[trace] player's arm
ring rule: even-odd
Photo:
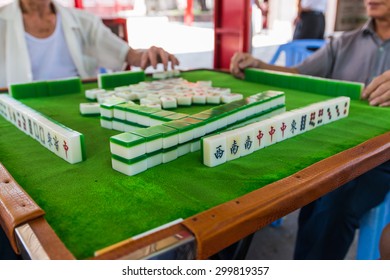
[[[251,54],[242,52],[238,52],[233,55],[230,64],[230,71],[235,77],[240,78],[244,78],[244,70],[247,68],[256,68],[268,70],[298,74],[298,70],[296,68],[292,68],[274,65],[268,64],[252,56]]]
[[[127,54],[126,61],[129,65],[140,67],[145,70],[149,66],[156,68],[158,63],[162,63],[164,67],[164,71],[168,69],[168,65],[170,62],[173,69],[177,65],[179,65],[179,61],[174,55],[169,53],[163,49],[159,47],[152,46],[148,49],[144,50],[137,50],[130,48]]]
[[[390,106],[390,69],[382,74],[373,79],[371,83],[367,86],[363,92],[362,97],[363,99],[367,99],[368,100],[370,105],[377,106],[385,107],[386,106]]]

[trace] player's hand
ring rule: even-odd
[[[362,94],[362,99],[367,99],[370,105],[375,106],[382,106],[380,107],[390,106],[390,69],[382,74],[373,79],[371,83],[365,88]]]
[[[162,48],[153,46],[146,50],[138,50],[130,49],[127,58],[127,62],[131,65],[140,67],[145,70],[147,67],[151,66],[156,70],[157,64],[162,63],[164,67],[164,70],[168,70],[169,62],[173,70],[176,65],[179,65],[179,60],[172,54],[166,51]]]
[[[234,76],[238,78],[244,78],[244,72],[245,68],[251,67],[256,68],[261,68],[261,61],[257,59],[254,58],[251,54],[247,53],[240,52],[236,52],[233,56],[230,63],[230,71],[233,75]]]

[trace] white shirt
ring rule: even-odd
[[[98,67],[102,67],[115,70],[122,70],[129,47],[127,43],[112,33],[110,29],[103,24],[100,18],[92,14],[82,10],[70,8],[66,8],[53,1],[54,6],[57,14],[61,15],[62,27],[66,43],[70,54],[77,69],[79,76],[83,79],[96,77]],[[9,86],[10,84],[31,82],[33,78],[32,68],[25,36],[22,13],[18,1],[13,2],[0,8],[0,88]]]
[[[77,69],[68,49],[62,27],[61,17],[58,13],[54,32],[48,38],[36,38],[25,31],[25,36],[31,64],[33,80],[52,80],[61,78],[78,76]]]
[[[312,10],[313,11],[317,11],[325,13],[327,5],[327,0],[301,0],[301,7],[304,9]]]

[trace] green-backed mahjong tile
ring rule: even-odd
[[[316,79],[312,79],[311,84],[311,92],[319,94],[323,91],[324,80],[322,78],[318,78]]]
[[[104,103],[100,104],[101,107],[107,109],[113,109],[115,105],[118,105],[122,103],[124,103],[126,102],[122,100],[124,99],[117,98],[119,99],[115,98],[109,98],[111,99],[106,99],[106,101]]]
[[[139,114],[148,116],[152,114],[158,113],[158,112],[162,111],[161,109],[148,107],[144,106],[139,106],[138,112]]]
[[[202,120],[201,119],[197,119],[192,117],[188,117],[186,118],[180,119],[180,121],[188,123],[194,126],[195,127],[196,127],[200,126],[204,124]]]
[[[28,83],[30,84],[20,84],[10,85],[10,94],[13,98],[18,99],[29,98],[33,97],[37,97],[37,94],[35,85],[32,83]]]
[[[258,100],[257,96],[251,97],[253,96],[250,96],[243,99],[235,101],[233,105],[237,105],[238,106],[242,108],[240,109],[243,109],[260,104],[264,102],[265,101],[267,97],[265,97],[265,99],[262,99]]]
[[[115,119],[111,118],[104,116],[100,116],[100,119],[107,121],[112,121]]]
[[[353,100],[359,100],[363,89],[363,84],[355,83],[351,83],[341,82],[342,81],[338,82],[337,91],[337,96],[345,96],[349,97]]]
[[[157,150],[146,154],[149,158],[159,154],[163,152],[163,149],[159,149],[161,150]]]
[[[208,121],[212,119],[212,118],[211,114],[207,113],[206,113],[200,112],[202,113],[198,113],[190,116],[193,118],[198,119],[204,121]]]
[[[270,97],[266,94],[268,92],[264,91],[266,92],[261,92],[251,96],[251,98],[253,98],[260,102],[264,102],[268,100],[269,100]]]
[[[145,138],[138,135],[133,134],[128,132],[124,132],[126,133],[123,133],[113,136],[110,137],[110,142],[120,145],[120,146],[129,147],[135,146],[145,142]]]
[[[149,127],[138,123],[136,123],[126,120],[120,119],[116,119],[114,118],[113,120],[121,122],[127,125],[128,125],[140,128],[140,129],[142,128],[146,128]]]
[[[64,79],[46,82],[48,83],[49,93],[49,95],[54,96],[67,94],[76,93],[80,93],[82,90],[82,84],[80,78],[72,78],[68,79]]]
[[[213,108],[217,108],[217,109],[225,112],[229,114],[229,115],[234,113],[238,111],[239,111],[241,106],[234,101],[234,102],[229,103],[227,104],[223,104],[215,107]]]
[[[134,164],[143,160],[146,160],[148,156],[145,154],[135,158],[129,159],[124,158],[114,154],[111,154],[111,157],[116,160],[128,165],[130,165]]]
[[[207,110],[201,112],[201,113],[210,115],[210,118],[208,119],[214,119],[212,120],[223,118],[229,115],[229,112],[218,107],[214,107],[214,108]]]
[[[294,86],[295,80],[295,76],[294,74],[284,73],[282,74],[284,75],[280,75],[278,80],[279,84],[279,87],[284,88],[292,88],[290,87]]]
[[[166,118],[169,116],[175,114],[174,112],[163,110],[160,111],[152,114],[151,113],[150,117],[156,119],[164,121],[167,121],[171,119]]]
[[[110,120],[115,121],[116,121],[121,123],[133,126],[138,127],[141,129],[142,128],[147,128],[147,126],[139,124],[140,123],[135,123],[127,120],[115,118],[114,118]]]
[[[178,113],[174,113],[165,117],[167,118],[165,119],[172,120],[179,120],[185,118],[189,116],[188,114]]]
[[[132,133],[140,136],[145,138],[147,142],[148,141],[151,141],[162,137],[162,133],[157,128],[156,130],[154,125],[153,127],[144,128],[135,130],[136,131],[132,131]]]
[[[145,74],[142,70],[137,72],[121,72],[109,74],[103,74],[99,75],[100,87],[105,89],[112,88],[129,85],[130,84],[135,84],[145,80]]]
[[[182,132],[190,130],[194,128],[194,126],[193,125],[183,121],[179,120],[180,121],[171,121],[163,124],[161,125],[166,126],[177,129],[180,132]]]
[[[162,149],[162,153],[164,153],[162,154],[170,152],[178,148],[177,146],[173,146],[171,147]]]
[[[180,132],[176,129],[171,127],[169,127],[162,125],[157,125],[153,127],[155,132],[160,133],[161,133],[162,137],[164,138],[169,137],[178,133]]]
[[[277,91],[267,91],[263,92],[263,93],[266,98],[272,99],[279,98],[283,96],[285,96],[285,94]]]
[[[122,104],[118,104],[114,105],[114,108],[120,110],[125,111],[129,111],[131,109],[139,107],[139,105],[128,103],[120,103]]]
[[[310,82],[312,78],[308,76],[307,76],[298,75],[294,77],[294,89],[302,91],[309,91],[310,89]]]
[[[39,82],[34,82],[35,90],[36,93],[35,93],[37,97],[45,96],[49,96],[50,95],[49,91],[49,87],[47,82],[43,81]]]

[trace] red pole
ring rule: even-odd
[[[83,0],[74,0],[74,7],[76,8],[83,9]]]
[[[193,8],[193,0],[187,0],[187,5],[184,16],[184,23],[187,25],[192,25],[193,21],[194,21]]]
[[[250,40],[251,8],[250,0],[244,0],[240,1],[234,0],[214,0],[214,68],[219,69],[229,69],[230,60],[236,51],[246,52],[250,51],[251,44]]]

